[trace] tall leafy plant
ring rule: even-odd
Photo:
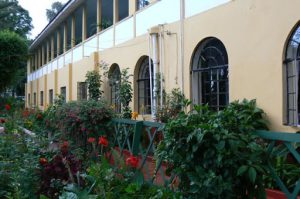
[[[131,118],[131,115],[132,111],[129,105],[130,102],[132,101],[133,91],[131,83],[129,80],[132,75],[129,74],[128,69],[128,68],[121,70],[121,80],[119,94],[119,98],[122,108],[121,113],[122,111],[122,117],[125,118]]]
[[[179,188],[188,198],[220,198],[224,199],[239,198],[265,198],[264,186],[262,177],[265,171],[264,164],[265,166],[266,155],[261,145],[257,143],[256,136],[251,133],[257,129],[266,129],[266,122],[263,118],[263,111],[255,106],[257,102],[244,100],[242,103],[234,102],[222,111],[216,112],[210,111],[207,106],[195,106],[194,110],[188,114],[181,112],[176,119],[170,120],[166,125],[164,131],[164,139],[159,145],[156,155],[165,160],[169,163],[168,173],[172,173],[180,178],[179,184]]]
[[[88,89],[89,97],[90,99],[98,101],[102,96],[103,92],[101,89],[101,86],[103,82],[101,79],[101,75],[97,72],[99,71],[93,70],[95,71],[88,71],[86,75],[86,81],[88,85]]]

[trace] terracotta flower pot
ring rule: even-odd
[[[287,199],[287,198],[283,192],[277,190],[267,189],[266,188],[267,198],[268,199]],[[297,199],[300,199],[300,196],[298,196]]]

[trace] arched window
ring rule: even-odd
[[[150,79],[149,62],[149,58],[147,57],[145,57],[142,61],[139,67],[138,80],[137,79],[138,87],[138,110],[140,114],[151,114],[151,94]],[[152,77],[153,79],[153,75],[151,72]],[[150,65],[153,66],[153,64]]]
[[[292,126],[297,126],[299,123],[299,80],[300,46],[300,26],[298,26],[289,39],[286,50],[285,58],[284,62],[285,66],[285,72],[286,86],[285,90],[286,106],[285,104],[286,110],[286,114],[285,123]]]
[[[225,47],[221,41],[215,38],[208,38],[199,44],[194,53],[192,61],[192,98],[194,104],[208,104],[210,108],[217,111],[222,109],[229,103],[228,68],[228,58],[227,53]]]
[[[119,99],[118,98],[119,88],[120,90],[121,75],[119,66],[116,64],[113,64],[109,73],[109,84],[111,88],[111,104],[113,105],[114,109],[117,113],[120,113],[121,111],[121,104]]]

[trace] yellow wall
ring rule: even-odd
[[[184,86],[183,90],[186,96],[191,97],[190,70],[191,60],[196,46],[204,39],[208,37],[215,37],[222,41],[226,48],[229,62],[229,93],[230,101],[246,99],[257,99],[258,106],[264,110],[267,114],[267,118],[270,122],[270,129],[279,131],[294,132],[300,129],[289,127],[282,125],[283,117],[283,63],[285,48],[285,44],[291,32],[300,19],[300,14],[299,10],[300,4],[300,0],[289,0],[289,2],[278,0],[235,0],[228,3],[195,16],[185,19],[184,24],[184,38],[183,55],[184,67],[181,66],[180,53],[180,23],[165,24],[163,28],[163,49],[162,53],[164,58],[161,62],[163,69],[166,90],[169,91],[173,88],[181,87],[182,75],[183,70],[184,82]],[[73,91],[70,98],[75,101],[77,97],[77,82],[85,80],[85,75],[88,70],[92,70],[96,63],[100,63],[101,59],[110,65],[117,63],[121,70],[128,67],[130,68],[129,73],[137,75],[136,65],[141,57],[148,54],[148,35],[143,35],[113,48],[101,51],[72,65],[66,66],[57,71],[58,77],[57,86],[59,94],[61,86],[67,86],[67,97],[69,94],[69,86],[71,83]],[[134,99],[131,105],[136,112],[137,109],[137,95],[136,82],[134,82]],[[54,74],[49,74],[47,80],[48,90],[54,86]],[[105,96],[109,99],[109,86],[105,80],[103,88],[106,92]],[[37,85],[34,81],[32,89],[28,83],[27,91],[35,90]],[[71,76],[72,82],[68,81]],[[170,33],[166,35],[166,30]],[[133,81],[134,77],[130,79]]]
[[[98,54],[96,53],[94,53],[89,56],[90,57],[85,57],[85,58],[73,64],[72,71],[72,78],[73,80],[71,86],[72,84],[72,100],[77,100],[77,83],[79,82],[83,82],[86,80],[86,76],[85,78],[87,72],[90,71],[94,70],[98,63],[99,63],[98,58]]]

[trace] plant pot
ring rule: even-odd
[[[277,190],[267,189],[266,188],[267,198],[268,199],[287,199],[287,198],[283,192]],[[300,196],[298,196],[297,199],[300,199]]]

